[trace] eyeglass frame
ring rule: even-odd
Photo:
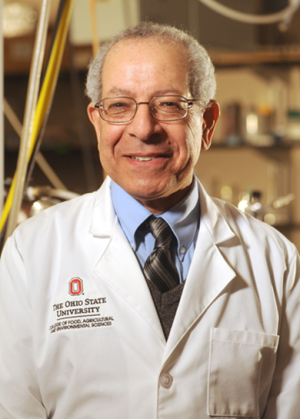
[[[158,121],[163,122],[174,122],[186,118],[189,112],[189,111],[193,104],[201,101],[198,99],[189,99],[183,96],[179,95],[163,95],[159,96],[153,96],[149,102],[138,102],[133,98],[126,96],[122,96],[110,97],[102,99],[94,105],[93,104],[94,108],[98,109],[98,112],[101,118],[105,121],[114,124],[123,124],[129,122],[133,120],[136,114],[138,109],[138,105],[143,104],[151,105],[150,104],[151,102],[156,99],[162,97],[178,97],[183,99],[187,102],[188,106],[187,110],[185,115],[179,118],[170,120],[165,120],[159,119],[153,115],[150,106],[148,106],[151,116]],[[101,115],[100,110],[100,103],[108,99],[115,99],[117,98],[121,98],[119,99],[125,98],[130,99],[134,101],[136,105],[134,114],[133,115],[130,119],[116,122],[107,120]],[[190,105],[189,102],[193,102]]]

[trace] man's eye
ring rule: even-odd
[[[177,107],[178,105],[177,103],[173,102],[163,102],[159,105],[165,107]]]
[[[162,102],[159,104],[159,108],[166,111],[178,111],[183,109],[183,108],[180,102],[168,101],[164,102]]]
[[[130,107],[131,106],[127,103],[121,102],[117,102],[115,103],[111,103],[108,108],[111,109],[121,109]]]

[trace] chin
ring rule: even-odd
[[[160,193],[156,190],[152,191],[153,190],[144,190],[146,189],[138,190],[134,189],[134,190],[124,188],[127,193],[137,200],[146,200],[148,201],[158,199],[163,197],[164,195]]]

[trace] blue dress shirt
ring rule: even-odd
[[[193,255],[196,244],[199,229],[200,213],[200,204],[199,193],[197,183],[194,178],[192,187],[188,195],[181,201],[165,213],[154,216],[163,218],[170,226],[176,238],[172,243],[171,250],[171,256],[176,265],[181,283],[186,279]],[[143,268],[148,257],[153,250],[155,245],[155,240],[149,228],[143,223],[147,218],[153,214],[140,203],[126,192],[112,180],[111,185],[111,194],[113,206],[121,226],[142,268]]]

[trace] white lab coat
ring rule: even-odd
[[[200,231],[194,256],[169,337],[166,343],[152,299],[138,262],[119,225],[111,203],[108,178],[100,190],[54,207],[20,226],[9,240],[1,259],[0,304],[0,406],[0,419],[157,419],[253,418],[276,419],[300,419],[300,300],[299,259],[294,246],[275,230],[223,202],[209,198],[200,185],[201,213]]]

